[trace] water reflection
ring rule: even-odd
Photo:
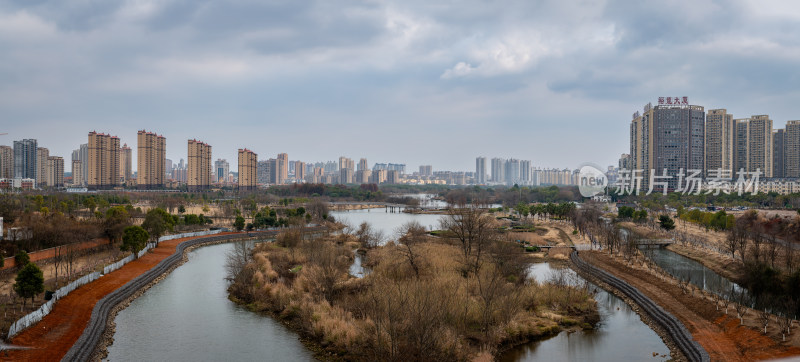
[[[669,359],[669,350],[658,335],[644,323],[636,313],[621,299],[591,284],[592,289],[598,290],[594,297],[598,304],[598,309],[601,319],[595,330],[569,333],[565,331],[551,338],[517,347],[503,354],[499,360],[504,361],[661,361]],[[541,282],[546,281],[551,277],[555,269],[547,263],[535,263],[529,269],[529,274]],[[570,269],[566,268],[562,271],[569,276],[568,280],[583,284],[583,279]]]
[[[723,296],[728,295],[732,289],[736,291],[744,290],[739,285],[720,275],[696,261],[664,248],[649,248],[642,251],[661,268],[668,273],[680,280],[687,281],[699,288]]]

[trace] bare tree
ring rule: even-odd
[[[290,254],[292,262],[295,262],[295,257],[296,251],[302,242],[304,238],[302,228],[293,227],[289,229],[282,231],[277,235],[276,240],[276,244],[282,247],[286,247]]]
[[[353,233],[353,234],[357,239],[362,248],[367,249],[375,248],[383,243],[385,238],[382,231],[374,228],[367,222],[362,222],[359,226]]]
[[[419,278],[420,274],[420,270],[424,262],[424,257],[418,250],[418,245],[428,240],[427,239],[427,233],[425,227],[416,221],[410,221],[399,227],[397,231],[398,239],[400,243],[399,248],[401,254],[409,264],[414,272],[416,277]]]
[[[442,229],[446,230],[459,241],[464,260],[463,261],[466,267],[465,272],[477,272],[480,268],[483,253],[491,241],[495,239],[495,235],[496,231],[494,219],[487,214],[486,210],[476,205],[470,205],[462,204],[457,207],[452,209],[449,214],[441,219],[440,224]]]
[[[763,326],[764,332],[764,334],[767,334],[767,328],[770,321],[771,315],[767,310],[766,308],[760,308],[758,311],[758,316],[759,320]]]
[[[226,270],[226,277],[225,279],[232,282],[242,271],[252,258],[251,252],[252,244],[249,240],[241,240],[233,243],[233,248],[226,253],[226,262],[225,266]]]

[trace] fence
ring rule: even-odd
[[[42,305],[39,309],[24,316],[11,325],[7,338],[11,338],[18,333],[23,330],[38,322],[51,311],[56,301],[79,287],[97,279],[101,276],[99,272],[94,272],[76,280],[66,286],[59,289],[54,293],[53,298]],[[159,242],[181,238],[211,235],[220,233],[223,230],[211,230],[207,231],[186,233],[165,236],[159,237]],[[102,275],[105,275],[115,271],[134,259],[134,255],[129,256],[104,267]],[[153,247],[149,243],[145,248],[138,253],[138,257],[142,257]]]
[[[57,290],[53,295],[52,299],[43,304],[39,309],[24,316],[10,326],[8,337],[9,339],[21,331],[40,321],[42,318],[50,313],[55,304],[58,299],[62,298],[77,288],[95,280],[99,278],[102,274],[95,272],[84,276]]]

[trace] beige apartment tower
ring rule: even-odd
[[[732,114],[728,114],[726,109],[714,109],[707,112],[705,128],[705,170],[707,175],[710,170],[722,169],[723,170],[734,170],[735,132],[735,123]]]
[[[72,186],[81,186],[86,182],[83,179],[83,165],[82,161],[78,160],[72,160]]]
[[[245,148],[245,149],[238,149],[238,188],[243,191],[248,190],[255,190],[257,187],[257,154],[252,151]]]
[[[747,172],[754,172],[759,169],[762,177],[773,177],[772,168],[773,160],[772,155],[773,147],[772,142],[773,126],[773,122],[768,115],[755,115],[750,118],[748,126],[748,165]]]
[[[42,188],[48,186],[48,167],[49,149],[45,148],[38,147],[36,156],[37,158],[36,183],[37,187]]]
[[[132,178],[132,152],[131,148],[124,144],[120,150],[120,171],[119,175],[121,184],[124,184]]]
[[[137,187],[141,189],[156,189],[165,187],[166,159],[165,155],[166,147],[166,138],[153,132],[142,130],[137,133]]]
[[[10,179],[14,178],[14,152],[12,147],[8,146],[0,146],[0,178]]]
[[[784,160],[784,177],[793,178],[800,178],[800,120],[793,120],[787,122],[784,135],[784,146],[783,150]]]
[[[187,181],[189,191],[199,191],[209,189],[211,182],[211,161],[212,147],[205,143],[193,139],[188,141],[188,152]]]
[[[88,133],[88,178],[87,183],[89,189],[110,189],[119,186],[119,160],[120,138],[102,133],[93,132]]]
[[[276,164],[276,184],[284,184],[288,178],[288,154],[284,153],[280,153],[277,157]]]
[[[64,186],[64,161],[62,157],[54,156],[49,156],[47,162],[47,178],[48,176],[47,185],[53,187],[59,188]]]
[[[295,179],[297,183],[302,183],[305,178],[306,172],[306,163],[304,162],[299,161],[295,161]]]

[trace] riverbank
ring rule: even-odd
[[[50,314],[46,316],[37,324],[21,332],[9,342],[13,345],[30,348],[25,350],[13,350],[0,356],[0,360],[48,360],[61,359],[79,338],[88,324],[95,304],[102,298],[155,266],[161,261],[174,253],[179,243],[199,237],[191,237],[160,242],[158,246],[140,258],[125,265],[121,268],[100,278],[95,281],[77,289],[58,301]]]
[[[708,353],[712,360],[729,361],[750,361],[800,355],[800,348],[779,343],[773,339],[745,326],[739,326],[738,319],[724,313],[714,301],[703,293],[682,290],[673,279],[660,276],[653,270],[639,262],[627,263],[620,258],[614,258],[603,252],[581,252],[581,256],[585,261],[614,275],[636,288],[678,319],[685,325],[694,338]],[[754,320],[755,316],[751,313],[745,315],[745,325]]]

